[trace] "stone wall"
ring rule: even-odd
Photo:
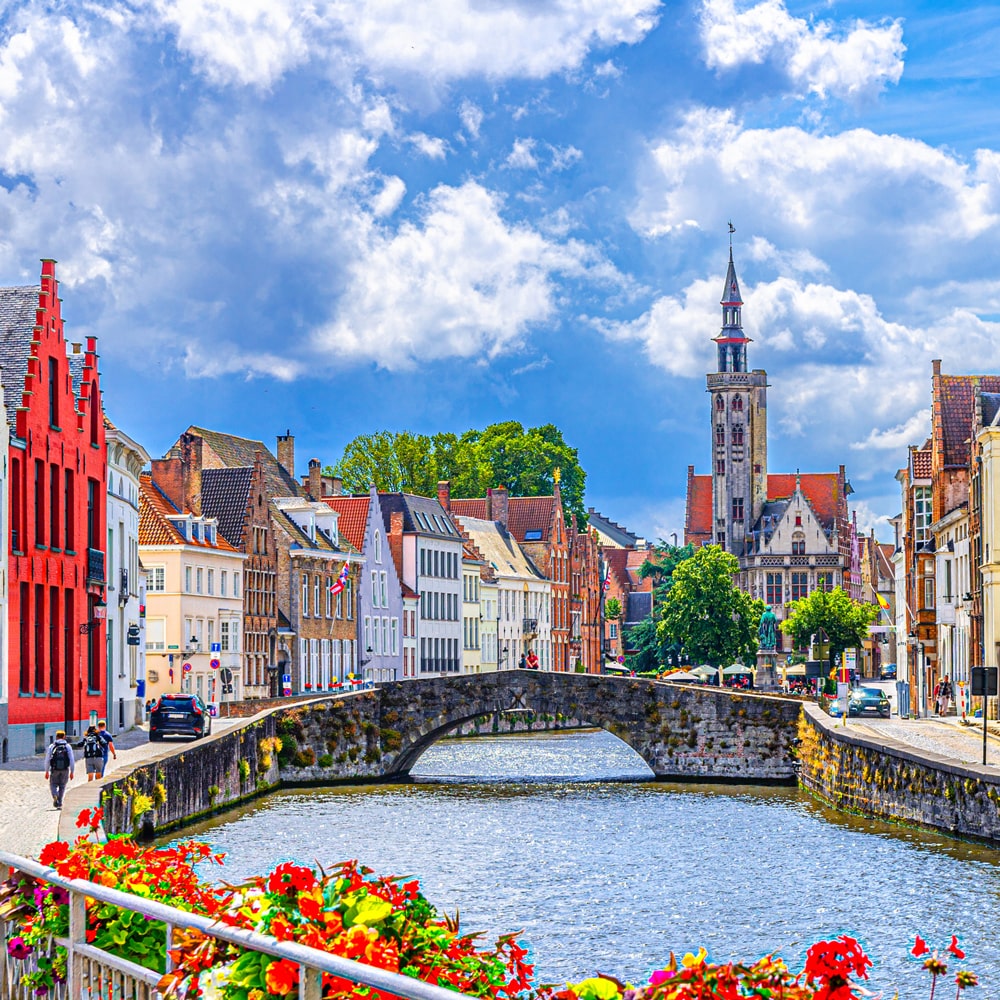
[[[806,704],[800,725],[800,783],[820,800],[841,811],[986,841],[1000,841],[1000,774],[980,766],[959,764],[888,738],[873,738],[850,733],[816,706]]]

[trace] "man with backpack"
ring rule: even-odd
[[[61,809],[63,796],[68,783],[74,776],[74,755],[72,747],[66,740],[65,730],[58,730],[55,734],[54,741],[47,747],[45,761],[45,777],[49,782],[54,808]]]
[[[104,761],[104,744],[100,737],[96,726],[90,725],[87,730],[82,741],[78,746],[82,747],[88,781],[92,781],[103,773]]]
[[[107,731],[107,725],[105,720],[99,720],[97,726],[98,737],[101,741],[102,749],[102,767],[100,773],[96,776],[102,779],[107,767],[109,751],[116,761],[117,755],[113,740],[112,734]]]

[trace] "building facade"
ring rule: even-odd
[[[4,644],[8,647],[8,735],[10,756],[21,757],[41,752],[57,728],[78,735],[89,721],[105,715],[108,702],[104,625],[107,482],[106,444],[95,337],[69,347],[65,340],[55,261],[45,260],[39,286],[0,289],[0,362],[9,432],[8,499],[9,526],[7,624]]]
[[[144,650],[141,642],[140,615],[139,506],[140,475],[150,459],[145,450],[105,417],[108,464],[107,493],[107,564],[108,596],[106,618],[107,667],[108,671],[106,718],[109,731],[115,735],[144,721],[144,686],[139,683],[145,678]]]

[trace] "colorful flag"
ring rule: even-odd
[[[886,600],[880,593],[876,593],[876,599],[879,606],[881,610],[888,613],[890,609],[889,603]]]
[[[336,581],[329,587],[329,592],[334,595],[338,594],[344,590],[348,579],[349,571],[349,563],[345,562],[343,567]]]

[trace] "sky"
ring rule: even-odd
[[[300,473],[311,456],[332,464],[355,435],[383,429],[457,433],[501,420],[559,425],[587,473],[587,503],[650,540],[682,533],[687,466],[710,472],[710,417],[704,375],[714,369],[731,219],[751,367],[768,371],[769,470],[832,471],[845,464],[860,525],[888,539],[886,520],[901,507],[894,473],[929,432],[931,360],[940,357],[944,373],[1000,372],[1000,282],[995,228],[1000,210],[1000,6],[917,1],[807,3],[790,0],[156,0],[8,3],[0,4],[0,286],[38,283],[39,258],[57,258],[68,340],[98,336],[106,412],[156,458],[192,423],[266,441],[291,430]]]

